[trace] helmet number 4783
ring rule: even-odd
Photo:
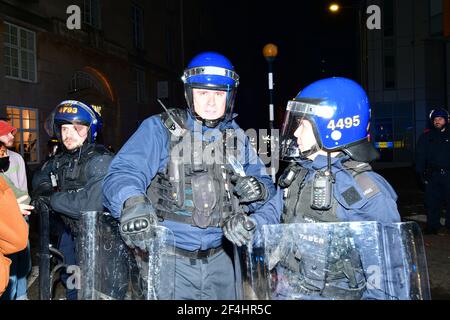
[[[333,131],[337,128],[342,129],[346,128],[348,129],[352,127],[358,127],[361,123],[359,114],[355,116],[351,117],[341,118],[337,120],[331,119],[328,124],[327,128]]]

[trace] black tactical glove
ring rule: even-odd
[[[48,195],[41,195],[33,198],[30,203],[38,212],[46,211],[50,211],[51,207],[50,200],[50,196]]]
[[[249,243],[252,239],[256,229],[256,221],[252,218],[244,214],[237,214],[230,217],[225,223],[223,229],[224,234],[226,238],[237,246],[241,246]]]
[[[142,250],[146,251],[146,240],[150,238],[152,234],[150,230],[152,226],[156,226],[158,220],[154,210],[148,198],[144,196],[136,196],[128,199],[125,203],[121,214],[120,223],[120,232],[123,239],[130,248],[134,248],[138,247]]]
[[[267,193],[265,185],[257,180],[258,179],[252,176],[248,176],[242,177],[235,175],[231,177],[231,182],[235,185],[233,191],[238,197],[240,203],[249,203],[266,199]]]

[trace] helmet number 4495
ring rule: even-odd
[[[333,131],[337,128],[342,129],[346,128],[348,129],[352,127],[358,127],[361,123],[359,114],[355,116],[351,117],[341,118],[336,121],[333,119],[330,120],[327,126],[327,128]]]

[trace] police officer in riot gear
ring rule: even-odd
[[[416,170],[425,184],[425,202],[427,210],[427,226],[424,233],[431,234],[436,234],[441,231],[441,225],[440,221],[441,211],[441,207],[444,202],[446,203],[446,215],[444,232],[449,233],[450,229],[450,133],[448,125],[449,114],[447,110],[440,108],[436,108],[430,112],[429,118],[431,123],[431,128],[423,133],[419,138],[416,149]]]
[[[105,204],[114,216],[120,218],[122,236],[130,247],[146,250],[146,240],[150,235],[150,226],[158,224],[168,228],[173,232],[176,242],[176,277],[175,299],[235,299],[234,273],[231,259],[223,247],[223,235],[236,244],[240,245],[250,240],[254,230],[266,223],[272,223],[271,213],[256,210],[275,194],[275,189],[269,176],[263,174],[265,167],[252,149],[248,139],[236,123],[233,108],[239,78],[229,60],[220,53],[204,52],[193,58],[182,76],[188,109],[170,109],[163,113],[146,119],[113,160],[103,186]],[[230,154],[240,162],[245,172],[245,176],[234,174],[225,154]]]
[[[318,81],[306,87],[292,100],[288,102],[286,113],[281,135],[281,158],[291,162],[280,178],[278,183],[282,191],[278,196],[283,198],[282,223],[344,222],[357,221],[377,221],[383,223],[399,222],[400,218],[396,203],[397,195],[387,181],[373,171],[368,163],[376,159],[377,153],[368,140],[368,133],[370,117],[370,108],[367,96],[361,86],[351,80],[343,78],[331,78]],[[358,299],[362,297],[365,283],[360,264],[353,248],[343,248],[352,241],[346,241],[344,232],[332,241],[333,261],[328,261],[329,274],[326,279],[308,279],[308,272],[302,275],[303,290],[305,294],[319,294],[323,288],[312,288],[311,283],[324,282],[327,290],[322,291],[323,298]],[[284,260],[287,267],[298,270],[301,257]],[[338,261],[352,261],[351,269],[344,270]],[[304,260],[301,265],[310,266],[315,264]],[[333,291],[334,285],[339,290]]]
[[[79,101],[67,100],[60,103],[51,114],[46,123],[46,131],[51,136],[56,136],[60,142],[61,150],[48,160],[34,176],[33,181],[33,198],[39,210],[44,206],[52,211],[51,215],[58,215],[64,223],[64,231],[60,238],[58,248],[63,253],[66,265],[77,265],[75,238],[83,231],[78,229],[78,221],[83,211],[103,211],[101,183],[114,156],[103,146],[95,143],[97,135],[102,126],[102,120],[100,116],[91,106]],[[76,299],[77,291],[73,289],[67,291],[67,299]]]

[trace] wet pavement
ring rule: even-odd
[[[423,202],[424,194],[423,190],[412,168],[392,168],[388,169],[374,169],[389,181],[396,191],[399,197],[397,202],[401,216],[403,221],[415,221],[424,228],[426,217],[426,213]],[[450,234],[440,234],[436,235],[423,235],[430,281],[431,295],[433,300],[440,299],[450,300]],[[36,231],[37,221],[31,219],[31,230],[30,241],[32,250],[33,262],[33,271],[29,278],[29,299],[33,300],[38,299],[38,258],[37,256],[39,239]],[[60,283],[55,287],[55,295],[56,299],[64,299],[64,289]]]

